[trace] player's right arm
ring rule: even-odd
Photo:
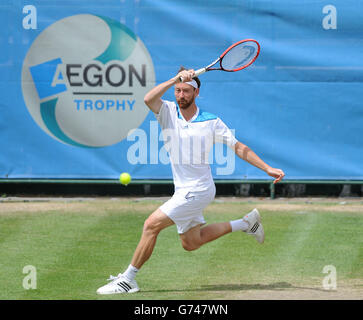
[[[158,85],[152,89],[145,95],[144,100],[145,104],[149,107],[151,111],[157,114],[158,114],[162,105],[162,97],[168,89],[169,89],[175,84],[180,82],[179,78],[181,77],[183,78],[183,82],[191,81],[192,78],[194,74],[194,70],[184,70],[179,73],[179,74],[172,78]]]

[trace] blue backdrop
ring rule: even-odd
[[[237,139],[246,144],[270,165],[284,170],[288,179],[363,179],[363,59],[362,22],[363,2],[359,0],[321,0],[311,1],[289,0],[257,0],[235,1],[213,0],[184,1],[178,0],[110,0],[24,1],[2,0],[0,4],[0,94],[0,133],[0,177],[9,179],[22,178],[116,179],[122,171],[130,172],[134,179],[168,179],[172,178],[170,167],[154,156],[163,147],[161,142],[149,141],[156,128],[154,116],[150,111],[134,132],[144,132],[147,137],[125,138],[108,145],[93,147],[71,145],[54,137],[41,126],[42,117],[36,121],[30,110],[24,91],[24,62],[36,38],[48,50],[52,43],[40,41],[43,31],[64,18],[85,14],[106,17],[118,22],[141,40],[151,58],[155,76],[151,84],[155,85],[174,76],[180,65],[197,69],[209,63],[234,42],[246,38],[256,39],[261,44],[261,54],[253,66],[237,73],[210,72],[201,76],[202,88],[196,105],[217,115],[235,132]],[[230,155],[225,148],[223,156],[211,163],[215,179],[267,179],[265,173]],[[82,43],[66,43],[69,35],[61,33],[58,40],[74,47],[74,51],[81,51]],[[142,138],[146,144],[131,157],[136,145]],[[174,100],[172,89],[164,97],[169,100]],[[36,64],[43,63],[40,50]],[[147,161],[136,161],[146,155]],[[57,79],[63,80],[64,72]],[[78,31],[70,29],[70,33]]]

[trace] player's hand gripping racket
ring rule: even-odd
[[[221,54],[219,58],[214,61],[209,65],[203,68],[196,70],[194,77],[196,77],[208,71],[217,70],[232,72],[239,71],[249,66],[256,60],[258,56],[260,51],[260,47],[259,43],[255,40],[251,39],[245,39],[233,44],[226,50]],[[182,76],[178,79],[183,82]],[[219,66],[213,67],[219,62]]]

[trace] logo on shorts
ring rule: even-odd
[[[121,23],[105,17],[86,14],[82,14],[61,19],[47,28],[35,39],[24,60],[22,72],[22,89],[25,103],[35,122],[51,137],[69,145],[81,147],[103,147],[117,143],[126,138],[129,131],[140,126],[150,110],[144,105],[143,96],[154,86],[155,80],[154,68],[150,55],[141,40],[129,29]]]

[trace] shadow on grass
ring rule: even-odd
[[[276,282],[278,283],[266,284],[229,284],[207,285],[203,285],[199,288],[191,289],[178,289],[172,290],[174,289],[164,290],[157,290],[143,291],[144,293],[149,292],[159,292],[163,293],[170,292],[187,292],[210,291],[237,291],[260,290],[274,290],[279,291],[277,290],[296,289],[300,289],[320,291],[325,291],[325,290],[317,288],[310,287],[294,286],[289,283],[285,282]]]
[[[278,283],[266,284],[236,284],[214,285],[207,285],[203,286],[199,289],[197,290],[206,291],[233,291],[254,290],[274,290],[297,289],[306,289],[320,291],[324,291],[323,289],[315,288],[308,287],[294,286],[289,283],[285,282],[276,282]]]

